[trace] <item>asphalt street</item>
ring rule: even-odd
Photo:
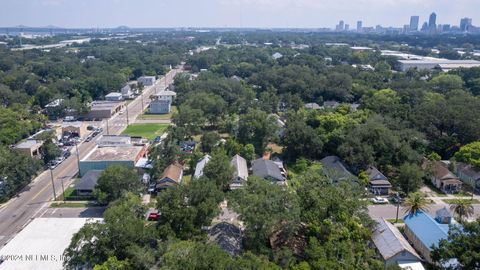
[[[66,216],[86,216],[89,212],[84,209],[83,211],[76,210],[63,210],[59,211],[49,210],[45,212],[49,205],[54,199],[51,173],[49,169],[38,176],[21,192],[14,198],[0,207],[0,248],[2,247],[33,219],[37,217],[43,216],[47,213],[54,215],[57,213],[67,213]],[[147,107],[150,101],[149,96],[164,89],[173,82],[173,79],[177,73],[181,72],[181,69],[173,69],[165,77],[158,80],[155,85],[145,88],[141,96],[129,103],[127,108],[123,114],[117,114],[108,120],[108,134],[119,134],[127,127],[127,110],[129,123],[134,123],[136,117],[142,113],[142,109]],[[54,180],[53,183],[57,197],[62,193],[62,185],[66,188],[71,184],[78,171],[78,161],[74,148],[71,156],[52,171]],[[80,143],[78,147],[80,160],[86,155],[95,147],[96,141],[100,136],[96,136],[92,141]],[[104,121],[100,124],[103,128],[103,134],[107,134],[107,122]]]

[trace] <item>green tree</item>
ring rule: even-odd
[[[425,195],[419,192],[415,192],[411,194],[410,193],[405,202],[405,206],[406,208],[405,213],[409,214],[410,215],[414,215],[418,212],[421,211],[425,212],[428,208],[428,201],[425,196]]]
[[[474,212],[474,208],[472,204],[472,201],[467,199],[457,199],[450,207],[450,208],[457,216],[459,220],[459,222],[463,222],[465,220],[463,219],[467,219],[472,216],[473,216]]]
[[[253,144],[258,154],[262,154],[267,144],[274,136],[277,128],[273,118],[268,116],[265,112],[258,110],[251,110],[245,114],[240,116],[239,125],[237,134],[237,138],[240,143],[245,144],[249,143]]]
[[[178,127],[183,127],[189,136],[191,136],[200,133],[201,128],[205,125],[206,121],[203,111],[199,109],[195,109],[187,105],[180,105],[178,111],[178,113],[173,116],[173,123]]]
[[[462,226],[452,226],[449,230],[448,235],[448,239],[441,239],[437,247],[433,247],[431,255],[433,261],[441,265],[453,259],[458,260],[458,265],[456,269],[460,269],[464,270],[471,269],[480,269],[480,219],[476,221],[462,224]]]
[[[128,261],[129,260],[124,261],[118,260],[115,256],[113,257],[109,257],[107,261],[100,265],[95,265],[93,269],[94,270],[126,270],[133,269]]]
[[[462,146],[460,149],[455,155],[456,160],[465,162],[466,163],[474,166],[480,168],[480,141],[478,141]]]
[[[201,139],[201,143],[202,151],[208,153],[212,151],[214,147],[215,146],[219,143],[220,137],[217,132],[205,132],[202,137]]]
[[[222,190],[227,190],[233,178],[233,169],[230,163],[230,160],[226,153],[223,149],[216,149],[212,154],[211,160],[207,164],[204,169],[204,175],[210,180],[214,181],[218,188]]]
[[[170,245],[169,245],[165,253],[160,260],[161,269],[176,270],[174,269],[183,270],[221,270],[230,268],[234,263],[233,259],[226,253],[217,246],[213,244],[206,244],[189,241],[181,241]]]
[[[447,74],[440,74],[432,79],[430,82],[431,85],[434,90],[441,93],[445,93],[451,90],[458,89],[462,89],[463,83],[463,81],[461,77],[457,75]]]
[[[249,177],[245,188],[234,190],[230,201],[237,212],[241,214],[242,220],[246,226],[245,233],[246,239],[245,244],[247,249],[258,252],[268,252],[266,244],[268,238],[273,231],[274,226],[282,222],[284,228],[290,227],[293,229],[299,218],[299,210],[298,203],[295,196],[291,193],[277,185],[256,177]]]
[[[417,191],[420,187],[422,183],[422,178],[424,174],[420,167],[414,164],[409,163],[405,163],[398,167],[398,171],[397,182],[401,189],[407,194]]]
[[[248,163],[253,162],[251,161],[255,160],[256,155],[255,152],[255,148],[253,144],[247,144],[245,145],[244,145],[240,152],[240,155],[246,159]]]
[[[103,171],[99,178],[96,186],[94,190],[94,195],[97,200],[101,203],[107,204],[111,202],[120,198],[124,193],[129,192],[136,192],[140,190],[141,185],[139,177],[135,170],[129,168],[125,166],[119,165],[112,165]]]

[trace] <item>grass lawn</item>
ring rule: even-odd
[[[182,183],[186,184],[187,186],[191,180],[192,176],[190,174],[188,175],[184,175],[182,178]]]
[[[387,221],[393,224],[398,223],[404,223],[404,220],[400,218],[399,218],[397,222],[394,221],[397,219],[393,218],[391,219],[386,219]]]
[[[133,136],[138,136],[151,140],[158,136],[161,136],[165,131],[169,125],[167,124],[161,124],[148,123],[144,124],[132,124],[127,127],[121,134]]]
[[[178,111],[175,105],[171,107],[171,112],[168,114],[149,114],[145,112],[137,117],[137,119],[144,120],[166,120],[171,119],[171,118],[173,114],[178,112]]]
[[[458,199],[442,199],[443,202],[450,204],[454,204]],[[471,200],[473,204],[479,204],[480,202],[478,199],[472,199],[474,200],[469,199],[465,199],[470,201]]]
[[[89,203],[87,202],[73,202],[75,203],[69,202],[55,202],[50,205],[51,208],[85,208],[89,206]]]

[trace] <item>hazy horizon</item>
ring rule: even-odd
[[[45,27],[49,25],[68,28],[112,28],[125,25],[134,28],[207,27],[258,28],[332,28],[342,19],[354,29],[358,20],[363,21],[363,26],[373,26],[378,25],[399,27],[409,23],[411,14],[420,16],[419,26],[426,22],[431,12],[437,12],[437,24],[445,24],[458,25],[461,18],[466,17],[472,18],[475,26],[480,20],[480,1],[472,0],[458,0],[454,2],[450,0],[359,0],[355,1],[341,0],[211,0],[200,1],[186,0],[181,1],[167,0],[139,0],[135,1],[121,0],[28,0],[22,1],[0,0],[1,9],[0,14],[0,27],[11,27],[22,25],[33,27]]]

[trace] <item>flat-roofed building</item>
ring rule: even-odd
[[[165,114],[170,113],[171,109],[171,105],[176,94],[175,92],[167,90],[165,90],[151,96],[152,101],[151,102],[149,106],[149,113],[154,114]]]
[[[480,67],[480,61],[472,60],[452,60],[429,57],[430,58],[425,58],[418,60],[399,60],[400,66],[401,71],[406,71],[411,68],[415,68],[419,70],[428,70],[439,69],[443,71],[449,71],[453,69],[465,68]]]
[[[89,119],[105,119],[109,118],[118,112],[124,107],[125,103],[126,102],[120,101],[94,101],[91,105],[90,112],[86,114],[84,118]]]
[[[103,219],[95,218],[36,218],[25,227],[11,240],[4,246],[0,249],[0,258],[5,258],[8,256],[18,259],[5,259],[0,264],[0,270],[23,269],[42,270],[40,269],[59,270],[64,269],[62,254],[69,245],[74,234],[78,232],[86,223],[101,222]]]
[[[114,146],[96,147],[91,151],[80,161],[80,176],[82,176],[86,173],[91,170],[104,170],[112,165],[124,165],[131,168],[135,168],[135,164],[139,161],[139,159],[146,155],[147,147],[145,146],[135,146],[124,146],[120,147]]]
[[[32,157],[39,158],[41,157],[41,146],[42,148],[44,142],[40,140],[30,139],[28,139],[17,144],[14,148],[15,149],[20,152]]]
[[[105,96],[105,100],[110,101],[119,101],[123,100],[123,96],[122,93],[118,92],[112,92],[110,93]]]

